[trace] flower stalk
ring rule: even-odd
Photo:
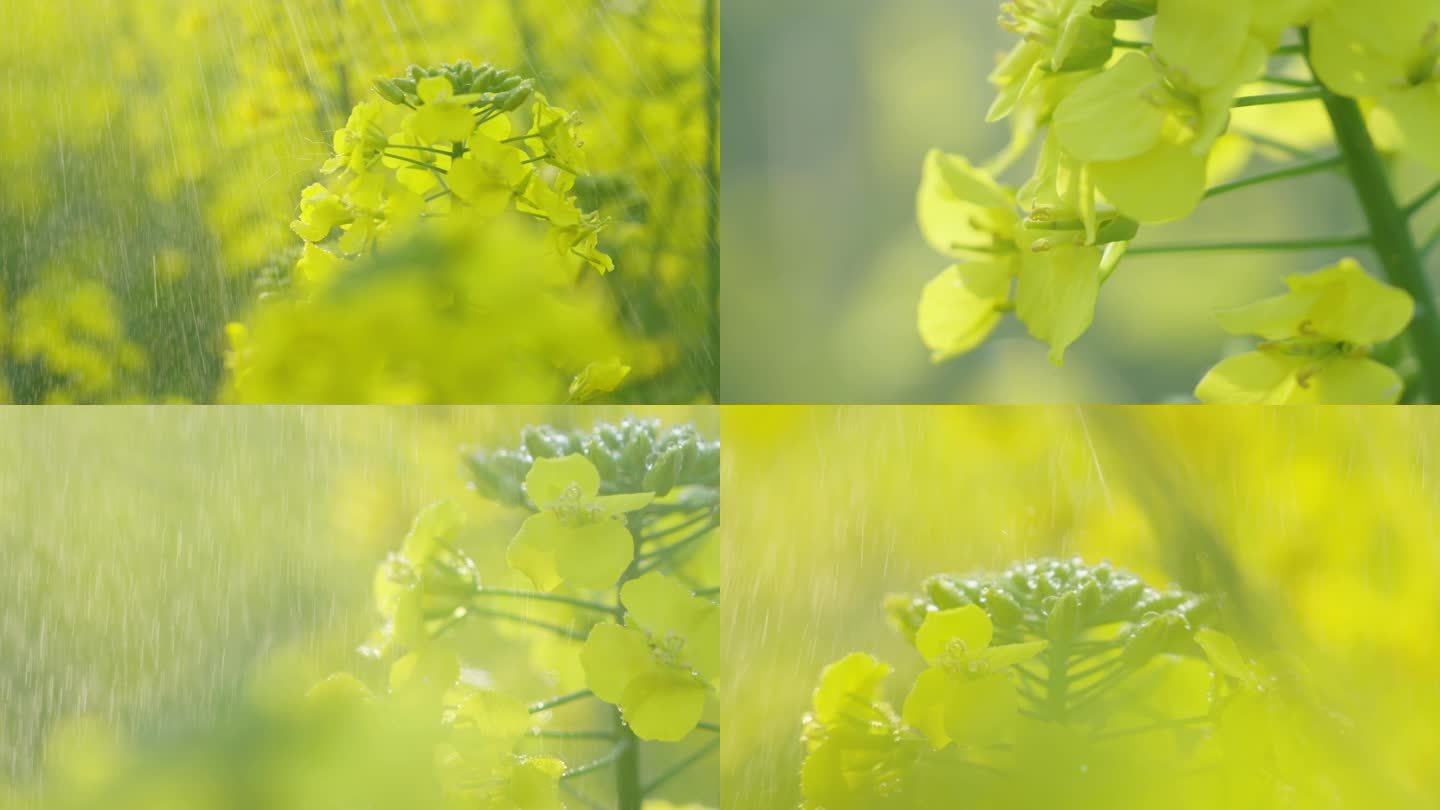
[[[1321,99],[1330,118],[1336,139],[1371,232],[1370,240],[1388,282],[1408,292],[1415,304],[1415,315],[1406,332],[1420,370],[1419,385],[1429,402],[1440,402],[1440,314],[1417,247],[1410,231],[1408,217],[1395,196],[1383,161],[1369,133],[1358,103],[1353,99],[1335,94],[1321,83]],[[1302,38],[1308,47],[1308,31],[1302,31]]]

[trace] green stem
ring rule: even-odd
[[[546,630],[557,635],[577,641],[585,641],[588,634],[580,633],[570,628],[559,625],[533,619],[524,615],[480,607],[470,606],[465,608],[467,615],[473,615],[505,620]]]
[[[1440,243],[1440,226],[1437,226],[1431,233],[1421,248],[1421,252],[1422,256],[1428,256]]]
[[[640,744],[634,733],[624,720],[620,709],[617,705],[612,711],[612,726],[623,747],[622,753],[616,762],[615,785],[617,810],[642,810],[644,795],[641,780]],[[616,607],[619,611],[617,620],[624,624],[627,612],[623,601],[619,596],[627,582],[641,575],[638,557],[626,568],[617,584]],[[641,514],[636,512],[628,514],[625,520],[633,538],[638,536]],[[638,539],[635,543],[637,550],[639,545]]]
[[[615,714],[617,732],[625,745],[617,760],[616,780],[617,806],[618,810],[642,810],[645,792],[640,780],[640,747],[634,733],[622,722],[618,708]]]
[[[1236,98],[1232,104],[1234,108],[1280,104],[1311,100],[1320,99],[1323,91],[1319,88],[1309,90],[1264,94]]]
[[[662,529],[641,533],[638,537],[641,543],[657,540],[676,533],[712,516],[712,511],[706,509],[673,525],[667,526]],[[647,530],[651,528],[651,524],[646,522],[645,526]]]
[[[1049,721],[1063,724],[1067,716],[1068,693],[1070,682],[1068,670],[1069,639],[1058,641],[1052,641],[1048,650],[1048,682],[1046,686],[1044,712]]]
[[[1341,154],[1346,158],[1349,172],[1371,231],[1372,243],[1388,282],[1406,291],[1415,303],[1415,315],[1406,331],[1420,369],[1420,384],[1431,403],[1440,403],[1440,314],[1405,214],[1396,201],[1384,163],[1368,132],[1364,118],[1356,101],[1337,95],[1322,87],[1323,102],[1331,120]],[[1308,44],[1308,31],[1302,31],[1302,36]]]
[[[387,151],[382,154],[387,157],[413,164],[419,167],[428,169],[441,174],[448,174],[447,170],[437,167],[432,164],[417,160],[401,155],[396,155]]]
[[[1422,209],[1440,193],[1440,181],[1438,181],[1405,207],[1404,214],[1408,217],[1412,217]]]
[[[608,810],[605,805],[582,792],[567,782],[562,781],[559,784],[560,789],[574,798],[590,810]]]
[[[637,573],[642,574],[650,572],[671,558],[678,552],[692,546],[706,537],[718,527],[718,523],[710,523],[682,539],[661,548],[656,549],[636,557],[636,563],[644,563],[638,567]]]
[[[1105,674],[1123,663],[1123,659],[1117,657],[1098,664],[1094,664],[1087,668],[1076,671],[1071,677],[1072,680],[1077,682],[1093,676]]]
[[[708,741],[705,745],[688,756],[672,765],[644,786],[642,790],[643,795],[649,796],[658,788],[694,764],[700,761],[718,748],[720,744],[719,738]]]
[[[519,590],[492,588],[481,588],[472,595],[476,598],[481,597],[514,598],[556,603],[618,615],[618,609],[611,606],[565,595]]]
[[[701,722],[697,724],[696,728],[702,730],[720,733],[721,729],[718,723],[705,722]]]
[[[1345,237],[1271,241],[1203,243],[1140,246],[1129,248],[1128,255],[1145,255],[1210,252],[1269,251],[1299,251],[1361,246],[1371,243],[1370,237],[1361,235]]]
[[[1266,83],[1297,88],[1304,88],[1308,89],[1316,86],[1314,80],[1308,79],[1299,79],[1290,77],[1274,75],[1267,75],[1262,77],[1261,81]]]
[[[530,731],[528,735],[534,737],[553,739],[576,740],[614,740],[616,735],[611,731],[568,731],[536,729]]]
[[[1150,48],[1152,43],[1141,41],[1129,40],[1115,37],[1112,41],[1114,47],[1124,49],[1132,49],[1137,50]]]
[[[586,689],[564,694],[532,704],[528,707],[528,712],[532,714],[538,713],[590,697],[594,694],[590,690]]]
[[[1311,174],[1343,166],[1345,162],[1344,158],[1337,156],[1329,158],[1317,160],[1276,170],[1218,185],[1208,190],[1205,195],[1207,199],[1237,190],[1274,181]]]
[[[702,589],[695,591],[693,595],[700,597],[720,596],[721,588],[717,586]]]
[[[1239,134],[1257,144],[1263,146],[1283,152],[1298,159],[1317,159],[1316,154],[1310,151],[1278,139],[1263,134],[1251,132],[1240,132]]]
[[[633,736],[629,738],[623,738],[606,754],[591,762],[568,769],[559,777],[563,780],[572,779],[599,770],[620,759],[635,748]],[[631,808],[621,804],[621,810],[638,810],[638,804]]]
[[[407,149],[434,153],[452,157],[456,156],[452,150],[420,145],[411,145],[390,143],[386,145],[386,149]]]

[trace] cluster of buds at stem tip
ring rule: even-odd
[[[510,71],[487,64],[476,66],[464,60],[456,63],[431,67],[411,65],[402,77],[376,79],[373,85],[378,95],[391,103],[414,107],[424,104],[417,90],[418,82],[433,76],[446,76],[450,81],[456,97],[464,98],[470,105],[491,107],[506,112],[517,110],[533,96],[534,82]]]
[[[663,428],[657,420],[625,419],[617,423],[598,423],[590,431],[564,431],[546,426],[524,429],[518,449],[466,451],[464,460],[471,475],[471,487],[488,499],[517,506],[527,505],[523,482],[536,458],[556,458],[579,453],[589,460],[601,475],[601,495],[628,492],[653,492],[660,498],[679,488],[687,488],[686,497],[697,499],[696,507],[718,498],[719,442],[705,439],[692,424]]]
[[[1130,625],[1125,643],[1136,647],[1136,654],[1177,651],[1189,640],[1183,636],[1212,618],[1214,610],[1212,600],[1177,590],[1161,591],[1149,586],[1133,574],[1105,563],[1089,566],[1079,560],[1042,559],[1013,566],[999,573],[968,576],[938,575],[925,580],[922,594],[891,596],[887,601],[887,611],[894,626],[911,641],[929,613],[976,604],[990,616],[997,636],[1011,641],[1038,637],[1058,644],[1082,636],[1085,632],[1107,625]]]

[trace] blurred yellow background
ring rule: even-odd
[[[882,603],[888,593],[916,591],[930,573],[999,570],[1027,557],[1075,555],[1131,569],[1152,584],[1221,595],[1226,627],[1256,652],[1298,655],[1348,747],[1347,755],[1373,782],[1375,807],[1398,795],[1424,807],[1440,798],[1437,680],[1440,676],[1440,466],[1440,410],[1415,408],[959,407],[775,407],[727,407],[724,422],[724,649],[728,670],[722,698],[726,727],[721,761],[725,808],[791,808],[799,802],[800,722],[822,667],[856,650],[896,665],[886,696],[897,705],[923,662],[886,621]]]
[[[612,219],[602,244],[620,268],[605,283],[604,319],[637,339],[655,339],[666,354],[664,367],[617,396],[615,401],[687,403],[714,397],[717,356],[711,316],[715,275],[708,209],[709,100],[702,0],[262,0],[243,4],[212,0],[7,0],[0,9],[0,69],[6,77],[6,101],[0,109],[0,403],[214,401],[224,382],[225,323],[247,320],[259,293],[283,287],[303,244],[292,230],[301,190],[315,180],[354,104],[373,98],[372,81],[415,65],[484,61],[529,76],[554,104],[579,114],[590,172],[584,204]],[[295,394],[265,401],[315,401]]]
[[[296,696],[329,672],[348,669],[364,676],[379,666],[354,652],[377,623],[370,590],[376,563],[399,545],[419,508],[440,498],[453,498],[470,517],[463,539],[488,586],[520,586],[504,562],[505,548],[526,512],[486,501],[467,488],[459,457],[463,448],[515,448],[525,425],[588,429],[595,421],[650,416],[667,425],[692,422],[708,437],[718,435],[718,413],[708,408],[514,407],[351,408],[249,407],[179,408],[118,406],[105,408],[0,408],[0,682],[0,806],[6,806],[7,783],[22,797],[44,780],[47,740],[53,728],[80,716],[111,726],[125,744],[145,751],[218,736],[215,730],[244,717],[252,695],[276,671]],[[484,665],[500,682],[513,681],[527,700],[549,697],[555,685],[535,674],[545,649],[534,634],[477,622],[471,641],[490,651]],[[713,769],[700,767],[670,786],[677,798],[714,793]]]
[[[1160,402],[1186,399],[1204,372],[1222,356],[1228,337],[1214,322],[1213,311],[1280,292],[1285,273],[1318,269],[1347,254],[1330,251],[1133,256],[1102,289],[1094,327],[1067,352],[1064,369],[1048,364],[1044,347],[1012,319],[971,355],[934,367],[916,331],[916,310],[922,286],[950,263],[925,245],[915,221],[915,200],[923,158],[931,147],[967,155],[979,164],[999,152],[1010,137],[1006,125],[983,123],[994,92],[984,78],[1016,38],[998,27],[999,0],[893,0],[881,3],[864,0],[731,0],[725,5],[722,34],[737,49],[723,67],[725,157],[722,240],[724,255],[723,391],[726,402],[1013,402]],[[1349,235],[1364,230],[1353,192],[1339,175],[1316,175],[1251,189],[1207,203],[1182,223],[1144,229],[1136,245]],[[1236,120],[1280,126],[1325,156],[1334,152],[1319,101],[1242,111]],[[1404,162],[1396,166],[1397,194],[1407,200],[1433,181],[1434,173]],[[1029,155],[1000,179],[1016,186],[1029,176],[1034,161]],[[1417,232],[1425,235],[1437,220],[1433,214],[1417,219]],[[1249,172],[1281,165],[1256,157]],[[1354,254],[1373,272],[1377,269],[1371,253]]]

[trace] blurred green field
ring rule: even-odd
[[[728,727],[722,752],[723,806],[741,809],[794,807],[799,799],[800,721],[823,666],[860,650],[896,666],[884,693],[897,707],[924,662],[888,623],[883,605],[887,593],[914,593],[929,574],[1001,570],[1012,563],[1046,555],[1112,561],[1159,587],[1172,585],[1221,598],[1224,628],[1260,654],[1294,657],[1309,674],[1340,762],[1357,772],[1360,794],[1336,794],[1333,807],[1429,807],[1440,798],[1433,762],[1440,753],[1435,683],[1440,674],[1440,545],[1435,541],[1440,524],[1440,414],[1431,409],[972,407],[963,408],[739,407],[726,409],[724,487],[730,510],[724,527],[725,653],[730,672],[722,697]]]
[[[23,807],[56,772],[50,733],[79,719],[107,727],[141,763],[149,752],[220,750],[257,729],[253,707],[273,691],[297,695],[327,673],[346,669],[371,678],[380,664],[363,662],[355,650],[376,625],[371,586],[376,563],[399,544],[419,508],[439,498],[455,498],[471,519],[464,539],[490,585],[505,585],[504,549],[524,513],[480,499],[467,485],[459,461],[462,447],[513,448],[523,427],[534,424],[587,428],[596,421],[643,415],[670,424],[692,422],[710,436],[718,433],[718,416],[712,409],[556,407],[314,408],[246,407],[0,408],[0,635],[0,807],[9,794]],[[497,680],[514,679],[537,694],[554,687],[532,667],[530,635],[478,626],[467,640],[494,650],[485,666]],[[669,786],[672,796],[699,799],[716,790],[713,773],[699,767]]]
[[[1187,402],[1197,379],[1222,356],[1229,338],[1214,321],[1213,311],[1279,292],[1285,273],[1315,270],[1346,254],[1328,251],[1130,257],[1102,290],[1094,325],[1069,351],[1063,369],[1046,362],[1045,348],[1012,319],[972,354],[934,367],[916,329],[916,309],[922,287],[949,263],[926,245],[916,224],[915,201],[924,156],[931,148],[968,155],[978,164],[999,152],[1008,140],[1008,127],[983,123],[994,92],[984,77],[1016,38],[996,25],[1000,2],[919,0],[764,3],[757,0],[730,0],[723,13],[723,36],[744,54],[723,65],[725,168],[723,386],[726,403]],[[1210,202],[1179,224],[1145,228],[1136,245],[1331,236],[1364,230],[1353,192],[1339,176],[1319,175],[1256,188]],[[1329,131],[1318,101],[1264,113],[1317,145]],[[1396,167],[1397,193],[1406,200],[1434,181],[1434,173],[1406,162]],[[1034,161],[1029,155],[1000,179],[1016,185],[1029,176]],[[1417,223],[1421,235],[1436,224],[1433,212]],[[1281,165],[1256,157],[1250,172]],[[1374,271],[1374,257],[1364,251],[1357,256]]]

